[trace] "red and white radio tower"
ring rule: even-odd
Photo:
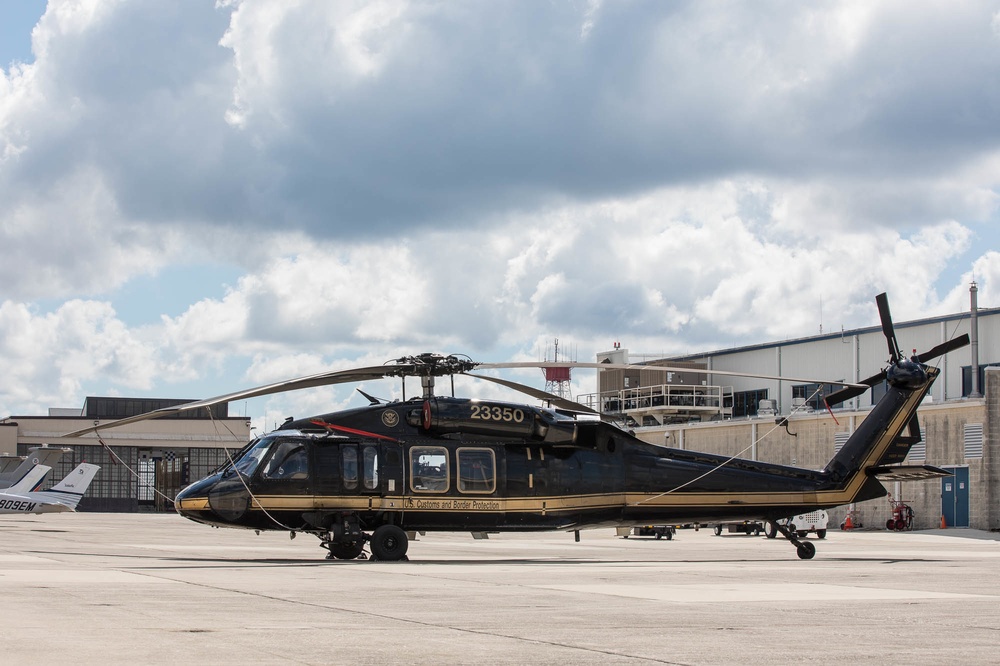
[[[546,380],[545,391],[554,395],[571,400],[571,367],[542,367]],[[554,345],[554,355],[553,362],[559,362],[559,341],[555,338]],[[546,358],[546,363],[551,359]]]

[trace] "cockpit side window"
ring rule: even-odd
[[[262,477],[269,479],[308,479],[308,454],[305,442],[294,440],[283,440],[273,448],[273,453],[263,468]]]

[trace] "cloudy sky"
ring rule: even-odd
[[[876,324],[875,293],[888,290],[896,321],[967,310],[969,281],[979,282],[981,307],[1000,307],[1000,2],[903,2],[451,2],[280,0],[53,0],[3,4],[0,14],[0,228],[6,258],[0,265],[0,415],[44,413],[48,407],[80,407],[87,394],[199,398],[306,374],[428,351],[463,353],[482,361],[538,360],[558,337],[581,362],[618,341],[633,351],[681,354]],[[343,388],[315,390],[231,407],[260,421],[365,402]],[[383,381],[365,389],[383,397],[398,397],[399,387]],[[575,392],[593,391],[593,377],[578,373]],[[540,372],[525,371],[510,378],[541,386]],[[483,396],[500,389],[478,381],[467,389]]]

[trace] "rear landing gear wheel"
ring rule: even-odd
[[[811,559],[815,556],[816,550],[813,543],[806,541],[802,541],[797,546],[797,554],[800,559]]]
[[[371,552],[377,560],[388,561],[398,561],[404,559],[408,548],[408,538],[404,530],[395,525],[387,524],[379,527],[375,530],[370,539]]]
[[[765,526],[765,534],[766,538],[771,539],[776,538],[778,531],[775,523],[771,521],[768,521]]]
[[[720,525],[716,525],[714,529],[714,532],[716,536],[720,536],[722,532],[722,526]]]

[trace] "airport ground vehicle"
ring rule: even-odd
[[[673,526],[663,525],[646,525],[633,527],[630,533],[622,535],[624,539],[632,535],[637,536],[651,536],[657,539],[665,538],[670,541],[677,529]]]
[[[714,526],[714,531],[715,535],[719,536],[725,531],[731,534],[740,533],[748,535],[757,536],[766,530],[763,523],[759,521],[744,521],[740,522],[721,523]]]
[[[774,538],[777,534],[780,526],[786,527],[788,531],[794,533],[800,538],[805,537],[812,532],[820,539],[826,538],[829,516],[825,510],[817,510],[773,521],[769,521],[765,529],[767,538]]]

